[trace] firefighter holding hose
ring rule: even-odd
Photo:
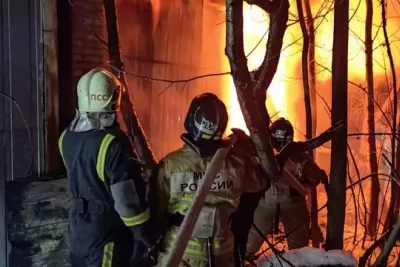
[[[254,215],[254,224],[259,229],[252,228],[248,237],[247,252],[253,256],[259,250],[266,237],[276,225],[279,221],[277,218],[282,222],[287,238],[289,250],[308,246],[309,242],[309,235],[308,231],[310,222],[308,209],[305,197],[303,196],[293,188],[283,183],[278,181],[267,190],[264,197],[260,201]],[[317,166],[307,153],[301,153],[290,158],[285,162],[284,167],[304,185],[315,186],[322,182],[327,181],[327,176],[325,172]],[[294,130],[292,124],[287,120],[283,118],[279,118],[270,125],[270,138],[272,146],[279,152],[284,146],[293,141]],[[260,230],[263,235],[258,231]]]
[[[190,206],[194,195],[208,166],[217,150],[232,144],[222,138],[227,126],[228,116],[224,103],[213,94],[207,93],[195,97],[192,101],[184,123],[185,132],[180,138],[185,142],[183,147],[167,155],[159,164],[157,174],[150,182],[150,200],[153,219],[159,223],[161,239],[158,258],[158,266],[162,266],[166,260],[166,256],[174,243],[179,229]],[[237,209],[241,195],[246,192],[257,192],[264,189],[268,186],[268,182],[254,158],[249,155],[247,151],[234,146],[224,160],[221,168],[214,180],[209,192],[179,266],[194,267],[234,267],[234,237],[230,227],[231,218]]]
[[[59,142],[59,148],[67,171],[69,191],[72,202],[72,209],[69,215],[68,243],[72,267],[128,267],[134,252],[133,261],[142,263],[135,266],[144,266],[142,260],[146,252],[151,239],[149,228],[149,209],[145,200],[146,188],[145,184],[141,177],[141,168],[137,162],[129,137],[120,129],[117,122],[116,113],[119,108],[122,85],[113,74],[102,68],[97,68],[90,71],[81,77],[77,85],[78,109],[75,118],[61,135]]]

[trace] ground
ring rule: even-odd
[[[345,225],[344,228],[344,251],[351,253],[357,260],[363,255],[365,251],[362,247],[362,241],[364,234],[364,227],[359,223],[360,219],[358,217],[357,228],[357,234],[355,237],[355,218],[356,214],[352,198],[352,194],[350,190],[348,190]],[[398,246],[394,248],[389,258],[388,267],[397,267],[399,263],[400,243]],[[326,232],[327,212],[326,208],[319,212],[319,224],[323,233],[324,237]],[[321,185],[318,189],[318,202],[320,208],[326,203],[326,195],[324,190]],[[285,241],[277,244],[276,247],[281,250],[287,250],[287,245]],[[270,255],[271,252],[265,242],[263,246],[259,252],[267,250],[263,255]],[[364,194],[366,199],[368,199],[368,184],[364,185]],[[363,248],[368,248],[374,241],[366,240]],[[374,251],[373,258],[376,258],[379,254],[379,248]],[[269,240],[276,242],[280,240],[281,236],[275,236],[273,240]],[[355,194],[357,199],[360,192],[356,191]],[[380,186],[384,189],[384,183]],[[262,267],[267,267],[266,265],[262,265]],[[357,200],[357,204],[361,201]],[[388,201],[384,204],[387,205]]]

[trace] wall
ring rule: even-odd
[[[136,76],[152,77],[157,79],[174,80],[188,79],[200,75],[221,71],[221,64],[220,59],[223,52],[219,43],[219,35],[224,24],[217,25],[217,21],[224,18],[214,6],[198,1],[190,2],[181,0],[159,1],[127,0],[119,0],[117,4],[122,59],[125,65],[129,88],[136,111],[155,155],[160,158],[169,152],[181,146],[180,136],[183,132],[183,121],[190,101],[195,95],[208,91],[222,96],[221,85],[222,81],[220,77],[209,77],[188,82],[171,83],[140,78]],[[81,74],[99,65],[106,66],[107,54],[105,45],[99,39],[107,41],[104,23],[104,14],[101,0],[79,1],[74,0],[71,17],[72,30],[71,51],[72,55],[70,83],[62,98],[65,103],[60,103],[60,110],[66,114],[62,118],[61,124],[64,128],[73,117],[76,104],[75,85]],[[91,32],[92,31],[100,38],[96,38]],[[205,21],[204,16],[210,17]],[[207,31],[202,30],[206,25]]]
[[[150,1],[134,0],[123,0],[118,2],[117,10],[119,33],[122,59],[125,65],[126,75],[131,96],[135,109],[145,133],[149,135],[151,120],[151,92],[153,83],[147,79],[136,78],[133,74],[149,77],[152,75],[153,61],[153,42],[152,29],[153,23],[152,6]],[[158,149],[152,146],[153,150]]]
[[[77,104],[76,93],[76,86],[79,79],[83,74],[94,68],[103,66],[107,58],[107,49],[106,44],[102,43],[106,41],[106,35],[103,6],[103,0],[89,0],[83,1],[75,0],[71,0],[71,4],[64,7],[69,8],[69,12],[70,39],[67,38],[67,56],[59,64],[65,64],[71,69],[67,70],[68,74],[61,82],[67,82],[68,84],[65,93],[59,99],[63,99],[64,103],[60,103],[60,112],[62,112],[62,128],[66,127],[73,118],[75,114],[75,108]],[[65,28],[69,25],[64,25]]]
[[[180,135],[184,132],[183,123],[191,99],[196,95],[207,91],[221,95],[221,79],[217,77],[198,79],[187,82],[168,82],[178,80],[184,80],[205,74],[219,72],[220,58],[224,51],[219,49],[219,39],[220,29],[223,25],[215,27],[217,21],[215,7],[206,4],[202,1],[194,1],[190,2],[181,0],[165,1],[155,0],[151,1],[131,0],[120,0],[117,7],[122,58],[124,62],[131,95],[139,118],[146,133],[153,151],[158,159],[182,145]],[[136,25],[129,28],[125,25]],[[136,76],[149,77],[145,79]]]
[[[0,87],[0,140],[0,177],[10,180],[40,175],[44,172],[44,123],[43,74],[43,48],[41,10],[41,5],[38,1],[29,2],[21,0],[1,1],[0,33],[2,41],[0,45],[1,54]]]
[[[0,266],[8,266],[9,244],[7,240],[6,201],[5,193],[9,191],[5,181],[42,176],[45,171],[44,153],[45,147],[45,133],[44,118],[45,114],[44,91],[45,74],[43,63],[43,46],[42,1],[6,0],[0,3],[0,35],[1,39],[0,48],[0,151],[0,218]]]
[[[68,199],[66,178],[52,181],[38,182],[8,182],[6,191],[7,207],[8,237],[10,245],[9,267],[61,267],[68,266],[66,237],[68,213]],[[58,15],[59,34],[58,38],[59,44],[51,47],[47,46],[47,53],[57,58],[53,51],[58,48],[58,57],[60,74],[57,81],[48,84],[48,89],[56,87],[59,83],[59,94],[52,94],[49,90],[47,97],[52,100],[52,106],[48,106],[52,111],[47,118],[47,123],[52,123],[53,131],[49,132],[48,138],[52,138],[53,148],[57,153],[53,160],[54,167],[59,159],[57,144],[58,136],[58,127],[63,128],[69,123],[75,114],[76,98],[76,83],[80,76],[91,69],[103,64],[106,58],[106,52],[103,45],[93,35],[88,28],[101,38],[105,36],[102,0],[72,1],[73,7],[69,5],[68,1],[58,0],[58,14],[52,13],[44,19],[49,21],[54,20],[54,15]],[[54,60],[45,62],[49,72],[54,70],[51,64]],[[22,108],[27,110],[30,106],[22,102]],[[46,28],[49,33],[54,28]],[[58,125],[58,115],[60,115],[60,125]],[[59,108],[57,96],[59,98]]]

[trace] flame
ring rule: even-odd
[[[349,40],[348,65],[349,71],[348,76],[351,81],[366,81],[366,75],[365,66],[366,62],[365,55],[365,33],[366,3],[354,0],[350,2]],[[323,4],[316,3],[313,8],[314,14],[319,13],[321,14],[328,13],[322,18],[315,20],[315,26],[318,27],[316,34],[316,48],[317,74],[316,76],[318,81],[325,81],[331,79],[331,74],[329,70],[332,63],[332,52],[334,23],[333,12],[326,13],[330,7]],[[381,6],[379,1],[373,1],[373,6],[374,10],[373,17],[372,35],[373,41],[373,68],[374,76],[384,75],[388,70],[388,59],[386,49],[384,43],[384,38],[382,28]],[[396,41],[400,36],[398,32],[399,30],[398,26],[400,22],[398,14],[400,10],[400,5],[395,3],[393,0],[389,0],[387,12],[387,28],[391,41]],[[392,52],[396,61],[400,60],[398,49],[394,49],[397,45],[392,44]]]
[[[297,130],[295,132],[295,139],[304,138],[304,132],[295,127],[299,124],[305,126],[303,94],[303,87],[301,73],[302,32],[299,23],[290,23],[297,18],[297,7],[293,2],[290,7],[289,26],[286,31],[281,55],[277,71],[267,92],[266,108],[271,116],[278,113],[273,120],[279,117],[284,117],[290,120]],[[322,89],[330,92],[330,88],[319,88],[321,83],[331,79],[333,32],[333,5],[331,1],[312,1],[312,9],[316,31],[315,50],[317,92]],[[264,57],[268,35],[269,18],[260,8],[244,3],[243,11],[244,17],[244,45],[245,53],[248,57],[248,64],[249,70],[253,70],[260,66]],[[366,85],[365,68],[365,55],[364,50],[366,4],[357,0],[352,0],[350,6],[349,59],[349,80],[361,84]],[[381,76],[380,81],[385,80],[384,76],[388,71],[389,67],[381,24],[381,8],[378,1],[373,1],[374,5],[373,26],[372,34],[374,39],[374,76]],[[236,91],[231,77],[223,79],[224,92],[224,96],[230,116],[228,128],[241,128],[248,133],[237,98]],[[399,30],[400,20],[399,16],[400,6],[395,0],[389,0],[387,12],[387,27],[393,42],[400,38]],[[329,99],[324,99],[319,111],[319,122],[325,125],[329,118],[325,110],[325,100],[329,103]],[[396,44],[391,44],[396,63],[400,60],[400,54]],[[223,65],[224,69],[229,69],[227,59]],[[317,95],[317,101],[321,102],[321,98]],[[375,78],[376,83],[380,82]],[[221,42],[223,46],[226,42]]]
[[[295,53],[299,49],[293,46],[289,46],[282,51],[276,74],[268,90],[266,105],[270,115],[276,115],[275,118],[280,117],[284,117],[292,120],[296,119],[295,113],[288,107],[298,100],[298,94],[293,90],[290,91],[290,97],[288,97],[288,90],[290,86],[290,73],[296,73],[297,63],[301,57],[301,53]],[[262,63],[266,50],[266,45],[268,33],[269,18],[263,10],[255,6],[244,3],[243,9],[244,21],[244,48],[248,61],[248,67],[250,71],[257,69]],[[248,133],[248,130],[244,121],[237,98],[235,87],[231,78],[229,78],[229,81],[225,81],[225,88],[228,87],[226,98],[228,103],[227,106],[230,117],[228,128],[240,128],[244,130]],[[286,44],[292,42],[292,36],[288,36]]]

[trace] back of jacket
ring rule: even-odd
[[[147,208],[144,203],[145,199],[145,185],[140,176],[140,167],[134,160],[135,156],[129,138],[117,127],[102,130],[95,130],[84,132],[73,132],[68,130],[64,131],[59,140],[60,149],[67,172],[69,191],[73,206],[70,216],[69,236],[70,242],[80,243],[87,248],[93,246],[102,246],[118,235],[131,235],[130,230],[124,225],[131,226],[123,220],[121,209],[117,211],[121,201],[116,205],[115,198],[122,194],[124,190],[121,185],[130,185],[126,183],[135,180],[136,187],[131,187],[127,189],[136,188],[137,192],[129,191],[127,196],[118,197],[126,200],[130,196],[135,198],[136,206],[129,206],[138,214]],[[78,204],[83,202],[83,210],[79,211]],[[113,187],[121,188],[118,192]]]
[[[100,146],[107,132],[106,130],[100,131],[76,132],[68,131],[68,129],[62,139],[63,158],[67,173],[70,196],[74,199],[83,198],[87,200],[98,200],[112,205],[113,201],[105,183],[100,179],[97,173],[97,166],[102,163],[98,162],[98,158]]]

